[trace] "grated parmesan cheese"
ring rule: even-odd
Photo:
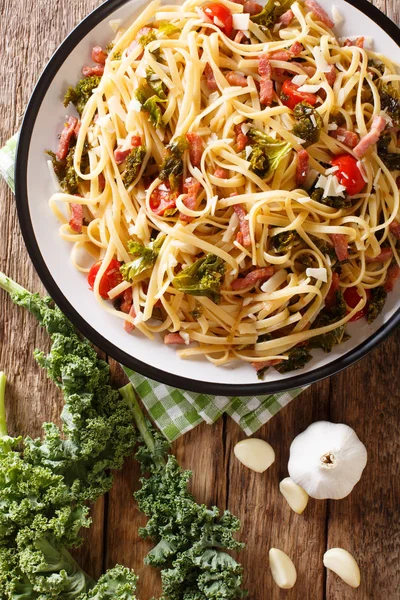
[[[190,337],[188,333],[183,331],[178,332],[184,341],[186,345],[189,345],[190,343]]]
[[[319,84],[313,85],[309,84],[305,84],[305,85],[300,86],[297,91],[302,92],[312,93],[316,93],[321,87],[321,85]]]
[[[236,14],[232,15],[233,28],[241,31],[250,29],[249,28],[250,20],[250,14],[246,13],[240,13]]]
[[[137,113],[141,112],[141,107],[142,109],[141,103],[135,98],[133,98],[130,102],[128,106],[128,111],[137,112]]]
[[[252,153],[252,147],[248,145],[248,146],[245,147],[245,153],[246,159],[247,161]]]
[[[319,71],[326,73],[330,71],[331,67],[323,56],[322,51],[320,46],[315,46],[312,50],[316,64],[316,68],[318,72]]]
[[[340,197],[344,197],[344,191],[346,190],[345,186],[341,185],[335,175],[329,175],[327,176],[321,175],[316,183],[316,188],[321,188],[324,190],[323,199],[329,196]]]
[[[302,86],[308,78],[308,76],[306,75],[295,75],[292,79],[292,83],[296,85]]]
[[[337,25],[338,25],[344,21],[344,20],[341,14],[338,9],[335,5],[333,5],[331,10],[332,18],[336,26]]]
[[[325,171],[325,174],[326,176],[334,173],[339,170],[339,166],[333,166]]]

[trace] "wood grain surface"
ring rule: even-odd
[[[276,462],[264,475],[256,474],[241,466],[233,456],[233,447],[244,435],[232,419],[224,418],[212,427],[203,424],[174,443],[173,449],[182,465],[193,470],[193,490],[199,501],[217,504],[222,509],[227,507],[242,520],[241,539],[247,543],[240,556],[245,572],[245,583],[251,600],[395,600],[400,598],[400,481],[400,439],[399,388],[400,340],[398,330],[381,346],[359,363],[342,373],[311,387],[263,427],[258,435],[272,444],[276,451]],[[20,124],[23,111],[38,76],[53,52],[71,29],[88,13],[99,4],[98,0],[0,0],[0,144],[4,143]],[[286,476],[290,441],[312,422],[319,419],[327,419],[352,425],[368,448],[369,461],[361,481],[348,498],[337,502],[310,501],[304,516],[294,515],[278,492],[278,482]],[[7,373],[9,381],[7,404],[11,433],[39,435],[43,420],[56,420],[60,411],[60,395],[32,359],[34,347],[48,348],[48,340],[31,316],[16,307],[1,292],[0,297],[0,367]],[[111,493],[93,508],[94,523],[78,556],[85,570],[95,576],[118,562],[134,568],[140,576],[139,598],[147,600],[159,592],[159,573],[141,562],[149,546],[138,538],[137,529],[144,522],[131,495],[138,486],[138,468],[131,459],[117,476]],[[31,290],[44,291],[26,252],[19,229],[13,196],[2,181],[0,187],[0,269]],[[356,591],[348,587],[322,565],[323,551],[334,546],[345,547],[358,558],[362,575],[362,584]],[[276,546],[289,554],[297,565],[298,581],[291,591],[280,591],[273,582],[268,567],[268,549]],[[400,3],[396,0],[379,0],[375,4],[400,24]],[[111,361],[116,382],[124,381],[118,365]]]

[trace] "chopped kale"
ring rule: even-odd
[[[160,168],[159,178],[163,181],[168,181],[172,191],[176,191],[179,189],[183,172],[183,156],[184,152],[188,147],[188,143],[185,136],[182,135],[172,141],[167,145],[165,158]]]
[[[378,316],[381,312],[386,302],[387,294],[383,286],[378,286],[378,287],[371,289],[371,297],[368,303],[367,316],[367,322],[371,324]]]
[[[142,110],[143,110],[149,113],[149,119],[152,124],[155,128],[159,128],[163,126],[163,121],[161,107],[158,105],[166,102],[166,98],[162,98],[156,95],[152,87],[147,83],[140,86],[135,92],[135,96],[142,106]]]
[[[255,23],[261,26],[265,27],[269,27],[275,24],[281,15],[286,12],[290,8],[294,1],[295,0],[281,0],[281,2],[275,2],[275,0],[268,0],[266,4],[260,13],[251,16],[251,20]]]
[[[158,29],[159,31],[167,36],[170,36],[181,32],[181,28],[178,27],[173,24],[166,21],[161,21],[159,24]]]
[[[328,256],[331,260],[332,262],[336,262],[337,258],[335,250],[333,246],[327,244],[324,240],[320,238],[315,237],[311,239],[323,255]]]
[[[343,113],[337,112],[335,113],[331,113],[329,119],[329,123],[334,123],[339,127],[341,127],[345,125],[346,124],[346,120],[342,114]]]
[[[143,145],[132,149],[131,153],[129,155],[126,160],[124,172],[122,177],[125,187],[129,187],[137,176],[146,153],[146,149]]]
[[[380,137],[377,144],[378,154],[382,161],[387,166],[390,171],[400,170],[400,153],[392,152],[388,150],[391,141],[391,137],[390,133],[383,133]]]
[[[352,204],[347,195],[343,197],[337,196],[331,196],[323,197],[324,191],[322,188],[315,188],[310,194],[311,199],[315,201],[331,207],[336,209],[345,208],[350,208]]]
[[[336,301],[331,305],[333,306],[326,307],[320,312],[311,329],[316,329],[330,325],[342,319],[346,314],[346,304],[341,290],[336,290]],[[345,326],[342,325],[324,334],[322,334],[310,339],[310,347],[315,348],[320,348],[325,352],[329,353],[335,345],[339,344],[345,340]]]
[[[381,62],[377,61],[373,59],[369,59],[368,62],[368,69],[372,70],[372,78],[373,80],[378,79],[384,74],[385,70],[385,65]]]
[[[287,153],[290,149],[290,144],[284,141],[280,141],[273,138],[262,132],[253,128],[249,130],[248,135],[252,149],[249,159],[250,163],[250,169],[261,178],[266,178],[277,168],[280,161]]]
[[[294,109],[294,115],[296,122],[292,130],[293,134],[305,141],[304,146],[305,147],[318,142],[323,124],[322,119],[318,111],[313,108],[308,102],[299,102]]]
[[[138,43],[144,47],[148,45],[150,43],[157,40],[156,31],[152,28],[151,27],[150,31],[138,38]]]
[[[220,290],[223,276],[225,272],[225,266],[222,259],[213,254],[208,254],[204,257],[199,259],[190,266],[183,269],[176,275],[172,281],[173,286],[178,290],[190,295],[201,296],[205,296],[209,298],[217,304],[220,302]]]
[[[288,359],[281,362],[277,364],[274,368],[281,374],[287,373],[294,370],[302,369],[312,358],[311,354],[309,352],[306,347],[302,346],[297,346],[288,351]]]
[[[293,245],[298,237],[295,231],[287,231],[275,235],[271,237],[271,244],[274,251],[278,253],[284,253],[288,251]]]
[[[307,267],[313,267],[314,265],[314,260],[312,256],[306,253],[302,253],[304,254],[301,254],[296,257],[296,261],[297,261],[301,264]]]
[[[69,149],[65,160],[59,161],[55,153],[51,151],[45,151],[50,157],[52,161],[53,169],[59,181],[61,188],[67,193],[73,195],[78,193],[78,185],[81,180],[78,176],[73,166],[75,150],[75,144],[72,144]],[[82,153],[80,168],[81,168],[81,172],[85,172],[89,165],[89,160],[87,148],[85,147]]]
[[[198,319],[202,316],[203,313],[201,304],[198,302],[197,301],[194,310],[190,311],[190,313],[189,313],[193,318],[197,320]]]
[[[133,261],[123,264],[120,269],[122,275],[125,280],[132,282],[135,277],[144,271],[152,267],[155,263],[164,240],[164,236],[160,236],[157,240],[150,242],[148,246],[144,246],[142,243],[131,241],[133,240],[128,241],[128,247],[129,253],[136,257]]]
[[[386,110],[387,114],[390,116],[395,126],[400,126],[400,89],[393,84],[389,83],[385,83],[379,86],[379,90],[381,102],[381,106],[382,110]]]
[[[85,106],[92,94],[94,89],[98,87],[101,80],[101,76],[92,76],[81,79],[74,89],[71,85],[67,91],[64,98],[64,106],[67,107],[71,102],[75,106],[79,114],[81,115],[83,111]]]
[[[160,99],[165,100],[167,99],[167,89],[165,85],[160,78],[156,75],[152,69],[148,69],[146,73],[146,80],[148,85]]]

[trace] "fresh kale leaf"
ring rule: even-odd
[[[206,296],[218,304],[220,300],[220,289],[223,276],[225,272],[225,266],[222,259],[213,254],[208,254],[204,257],[199,259],[189,267],[184,268],[181,272],[176,275],[172,281],[173,286],[177,289],[187,294],[198,296]]]

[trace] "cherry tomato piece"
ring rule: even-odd
[[[227,37],[231,37],[233,29],[233,23],[232,14],[229,9],[222,4],[211,4],[203,8],[203,10],[206,16],[216,25],[223,30]]]
[[[360,301],[361,297],[358,292],[356,287],[350,287],[345,290],[344,295],[344,299],[348,307],[355,308]],[[367,304],[350,319],[351,322],[357,321],[366,315],[368,308],[368,302],[371,295],[369,291],[370,290],[366,290],[367,300]]]
[[[332,166],[336,166],[340,168],[335,173],[335,174],[340,184],[344,186],[349,195],[354,195],[360,193],[364,187],[366,183],[357,164],[357,160],[352,156],[348,154],[336,156],[331,162]]]
[[[117,259],[112,259],[108,267],[102,277],[99,284],[99,293],[103,299],[109,299],[108,292],[120,283],[122,282],[122,276],[120,272],[121,263]],[[101,260],[92,265],[88,275],[88,283],[91,289],[93,290],[97,274],[101,266],[103,261]]]
[[[170,211],[176,209],[176,203],[177,193],[170,191],[168,183],[163,185],[168,189],[160,189],[160,187],[155,188],[151,194],[150,199],[150,208],[156,215],[160,216],[164,216],[165,211],[169,210]]]
[[[315,94],[307,92],[299,92],[298,90],[299,86],[295,84],[288,78],[282,85],[281,96],[281,100],[283,104],[293,110],[298,103],[305,102],[313,106],[317,103],[317,97]]]

